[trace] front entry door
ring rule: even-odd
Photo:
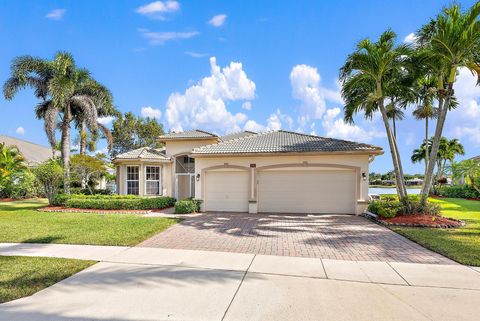
[[[175,185],[176,196],[177,200],[196,197],[195,196],[195,187],[194,174],[176,174]]]

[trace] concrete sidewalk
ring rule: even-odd
[[[234,253],[150,248],[113,248],[51,244],[47,246],[39,244],[0,244],[0,255],[34,255],[36,246],[42,255],[61,257],[74,257],[76,252],[84,259],[95,259],[101,262],[32,296],[0,305],[0,320],[240,320],[477,320],[480,313],[480,271],[461,265],[442,265],[389,262],[347,261]]]

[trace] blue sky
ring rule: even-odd
[[[337,80],[338,70],[358,40],[367,37],[375,38],[390,26],[398,35],[398,41],[402,42],[449,2],[433,1],[238,1],[0,1],[0,81],[8,79],[11,58],[26,54],[50,58],[60,49],[72,52],[79,66],[88,68],[96,78],[111,90],[119,110],[157,117],[169,129],[203,128],[220,134],[245,129],[258,130],[283,129],[366,142],[385,147],[385,155],[377,158],[371,166],[372,171],[386,171],[392,168],[383,126],[378,117],[369,122],[359,117],[354,126],[345,124]],[[461,106],[449,115],[445,130],[445,136],[459,138],[465,146],[468,157],[480,154],[480,91],[469,73],[461,70],[456,90]],[[47,145],[41,121],[35,119],[33,111],[36,101],[31,91],[20,92],[11,102],[0,98],[0,134],[5,134]],[[409,162],[411,151],[422,142],[424,131],[423,123],[411,119],[411,110],[407,110],[408,118],[398,124],[398,139],[406,173],[422,173],[423,165]],[[474,1],[459,1],[467,8]]]

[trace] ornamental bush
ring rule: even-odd
[[[177,201],[175,204],[175,212],[176,214],[180,214],[195,213],[200,211],[201,202],[200,200],[190,199],[185,199],[183,200]]]
[[[59,203],[64,202],[65,207],[74,208],[91,209],[114,210],[138,210],[157,209],[161,209],[173,206],[175,203],[175,198],[169,197],[156,197],[146,198],[130,195],[81,195],[77,195],[63,196],[59,196]]]
[[[456,198],[480,198],[480,193],[473,188],[473,187],[465,185],[454,185],[450,186],[445,186],[438,188],[435,190],[436,194],[443,197]]]
[[[403,214],[417,214],[436,215],[440,215],[441,208],[439,204],[428,202],[423,206],[417,197],[409,197],[410,205],[410,209],[408,212],[404,204],[395,199],[390,198],[386,199],[372,201],[368,206],[368,210],[372,213],[376,214],[384,218],[391,218]]]

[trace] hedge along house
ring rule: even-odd
[[[334,213],[359,214],[363,212],[368,202],[368,172],[369,164],[376,155],[384,154],[382,149],[371,145],[280,130],[261,133],[243,132],[221,137],[202,131],[195,130],[161,136],[159,140],[166,144],[163,150],[143,148],[119,155],[114,161],[117,166],[117,177],[120,194],[159,195],[169,195],[179,199],[191,197],[202,200],[203,211],[265,213]]]

